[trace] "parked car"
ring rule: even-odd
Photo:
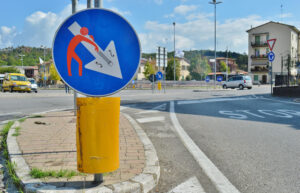
[[[15,73],[8,73],[7,75],[6,73],[3,83],[2,88],[2,92],[10,91],[11,92],[17,91],[20,92],[31,92],[31,84],[23,74]]]
[[[30,78],[28,79],[28,80],[31,84],[31,91],[37,93],[38,91],[37,87],[38,88],[36,81],[34,80],[36,79]]]
[[[223,88],[223,89],[232,88],[232,89],[237,88],[241,89],[241,90],[245,88],[251,89],[253,84],[252,85],[252,80],[250,76],[234,76],[230,78],[229,77],[228,81],[227,81],[222,84]]]

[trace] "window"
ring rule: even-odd
[[[257,58],[260,54],[259,49],[255,49],[255,55]]]
[[[185,66],[183,64],[182,69],[183,70],[185,70]]]
[[[266,40],[269,40],[269,33],[266,37]]]
[[[255,44],[260,44],[260,36],[255,36]]]

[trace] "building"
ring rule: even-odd
[[[177,58],[178,61],[179,59],[180,69],[180,75],[179,80],[186,80],[186,77],[190,75],[190,73],[188,69],[190,67],[190,63],[187,59],[183,58]]]
[[[276,74],[287,74],[287,67],[286,62],[289,54],[291,58],[291,75],[297,75],[296,64],[298,62],[299,54],[299,35],[300,31],[296,27],[289,25],[281,23],[271,21],[264,24],[250,29],[247,31],[248,35],[248,71],[252,78],[255,84],[256,83],[260,82],[264,84],[269,83],[271,79],[271,75],[269,73],[269,69],[271,68],[271,64],[268,60],[268,56],[267,55],[270,51],[267,40],[276,39],[276,42],[272,51],[274,52],[275,58],[272,65],[273,75],[273,81]]]
[[[220,72],[220,63],[223,62],[226,64],[226,61],[230,70],[230,72],[235,72],[237,70],[237,66],[236,59],[223,57],[217,57],[216,60],[216,72]],[[209,62],[210,66],[213,72],[214,67],[214,63],[215,59],[210,59]]]
[[[139,80],[145,80],[146,78],[144,74],[145,68],[145,64],[147,63],[147,59],[143,58],[142,58],[140,62],[140,63],[137,74],[136,75],[136,79]]]

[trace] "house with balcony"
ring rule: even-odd
[[[271,79],[271,75],[269,72],[271,68],[271,64],[268,60],[268,54],[270,51],[267,41],[271,39],[276,39],[276,42],[272,51],[273,51],[275,55],[275,59],[272,63],[273,79],[274,80],[276,74],[287,74],[287,67],[286,62],[289,54],[291,58],[291,67],[292,65],[291,73],[298,72],[293,68],[296,68],[296,64],[300,55],[299,48],[299,39],[300,31],[294,26],[276,22],[271,21],[261,25],[247,30],[248,36],[248,72],[252,77],[254,84],[259,82],[265,84],[270,83]]]

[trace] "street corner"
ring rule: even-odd
[[[94,175],[88,174],[84,174],[77,171],[76,131],[76,118],[73,111],[61,111],[57,112],[51,112],[39,115],[35,115],[20,119],[13,125],[9,132],[7,140],[8,148],[10,156],[10,161],[16,163],[15,170],[17,175],[21,180],[25,190],[46,192],[50,190],[72,192],[84,189],[90,191],[98,191],[104,188],[109,192],[118,192],[122,191],[133,192],[147,192],[153,189],[157,185],[160,173],[160,169],[155,149],[148,137],[134,120],[128,115],[121,113],[119,125],[120,133],[120,166],[116,171],[103,174],[103,182],[100,186],[93,184]]]

